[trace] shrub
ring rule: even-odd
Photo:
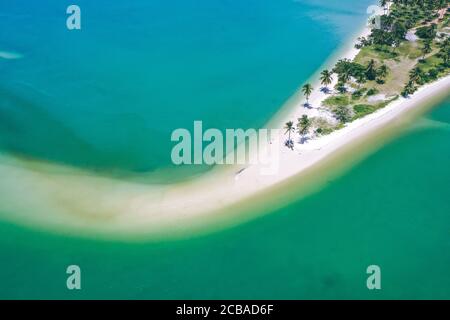
[[[428,73],[428,77],[432,80],[438,79],[437,78],[439,73],[437,69],[433,68],[434,69],[430,69]]]
[[[378,92],[380,91],[375,88],[371,88],[367,91],[366,96],[372,96],[378,93],[380,93]]]
[[[430,25],[432,26],[426,26],[418,28],[415,34],[420,38],[423,39],[434,39],[436,35],[436,29],[435,25]]]
[[[356,100],[363,96],[364,93],[366,92],[367,88],[360,88],[362,89],[355,90],[352,94],[352,99],[355,100]]]
[[[342,124],[349,122],[351,120],[351,116],[349,110],[346,106],[338,106],[334,112],[334,114],[337,120]]]

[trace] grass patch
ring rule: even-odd
[[[439,58],[436,54],[426,58],[423,62],[419,63],[419,65],[422,70],[422,71],[427,72],[431,69],[436,68],[438,65],[443,63],[443,59]]]
[[[401,43],[401,45],[397,48],[397,52],[402,56],[406,57],[410,59],[415,59],[420,58],[422,54],[420,49],[418,47],[417,43],[409,42],[410,41],[405,41]]]
[[[352,121],[365,116],[385,107],[386,106],[390,103],[397,99],[398,99],[398,95],[391,99],[378,103],[374,105],[366,104],[360,104],[353,106],[354,115],[352,119]]]
[[[323,105],[329,107],[346,106],[349,104],[349,100],[348,96],[344,95],[339,95],[337,96],[333,96],[329,97],[323,101]]]
[[[397,58],[398,54],[397,53],[393,53],[391,48],[387,46],[372,45],[368,46],[362,48],[356,57],[355,56],[354,62],[365,65],[372,59],[373,59],[379,62],[380,61],[388,60]]]
[[[353,120],[364,117],[366,115],[370,114],[374,112],[378,109],[377,106],[378,105],[359,104],[354,106],[353,105],[354,117],[353,115]]]

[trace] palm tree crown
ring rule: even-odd
[[[298,119],[297,127],[298,131],[301,135],[305,135],[308,133],[311,123],[311,122],[307,115],[303,115],[302,117]]]
[[[291,140],[291,132],[295,131],[294,130],[294,123],[292,121],[288,121],[285,125],[284,129],[286,129],[285,135],[287,133],[289,134],[288,139]]]
[[[321,73],[321,79],[320,77],[321,83],[321,84],[325,85],[326,89],[328,85],[331,84],[332,80],[332,73],[328,70],[323,70]]]
[[[305,84],[302,88],[302,91],[306,98],[308,104],[309,101],[309,98],[313,90],[313,89],[312,85],[308,83],[309,84]]]
[[[422,49],[423,56],[422,58],[424,59],[426,54],[430,53],[432,50],[431,43],[432,45],[432,41],[433,40],[429,39],[424,42],[424,45]]]

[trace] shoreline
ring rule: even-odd
[[[326,60],[303,84],[310,82],[315,89],[319,88],[321,87],[320,80],[320,72],[324,69],[331,69],[338,60],[343,59],[353,59],[361,50],[354,47],[355,41],[360,37],[366,36],[371,32],[367,25],[362,26],[359,31],[345,40],[343,45],[337,50],[329,56]],[[294,117],[305,98],[300,94],[298,89],[297,92],[285,102],[271,119],[270,119],[266,125],[268,127],[282,127],[289,116]],[[316,101],[318,95],[321,97],[328,97],[321,92],[314,90],[310,98],[312,103],[315,97]],[[330,85],[330,87],[334,86],[337,81],[335,77]]]
[[[168,185],[145,185],[89,175],[82,171],[64,169],[57,166],[49,165],[51,173],[39,172],[39,164],[30,168],[21,167],[7,161],[0,163],[0,173],[5,179],[4,186],[0,184],[0,191],[12,200],[0,204],[0,212],[20,212],[20,217],[14,216],[23,223],[48,228],[52,226],[57,229],[85,231],[84,230],[131,233],[135,232],[144,233],[169,229],[175,224],[193,224],[213,219],[217,212],[258,197],[262,194],[276,189],[283,183],[294,179],[314,166],[325,161],[338,151],[353,143],[379,131],[387,125],[431,100],[436,96],[450,91],[450,75],[422,87],[409,98],[399,98],[373,113],[349,123],[345,127],[330,134],[301,145],[297,144],[293,152],[283,145],[285,137],[282,133],[277,137],[280,143],[267,148],[276,148],[280,156],[280,169],[277,175],[267,176],[260,175],[261,165],[249,165],[243,170],[234,166],[226,169],[216,168],[194,180]],[[276,114],[268,123],[279,127],[286,121],[297,118],[306,113],[297,92]],[[343,48],[329,58],[323,65],[330,65],[339,59],[353,59],[360,51],[352,46],[356,37],[352,37],[351,48],[346,44]],[[318,106],[327,95],[315,89],[310,99],[311,105]],[[320,88],[318,70],[311,78],[316,89]],[[370,31],[366,26],[357,36],[365,35]],[[15,199],[21,194],[27,194],[31,199]],[[236,171],[240,171],[237,180]],[[51,209],[46,201],[52,204]]]

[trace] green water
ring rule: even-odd
[[[342,176],[329,182],[324,189],[300,201],[240,226],[207,235],[177,241],[154,243],[120,243],[68,238],[41,233],[2,223],[0,227],[2,238],[0,245],[0,298],[152,298],[156,299],[227,298],[278,299],[317,298],[420,299],[443,298],[450,299],[450,197],[450,99],[446,99],[429,113],[413,122],[403,133]],[[82,271],[82,291],[67,291],[65,268],[71,264],[78,264]],[[382,291],[369,291],[366,287],[366,267],[373,264],[380,265],[382,274]]]

